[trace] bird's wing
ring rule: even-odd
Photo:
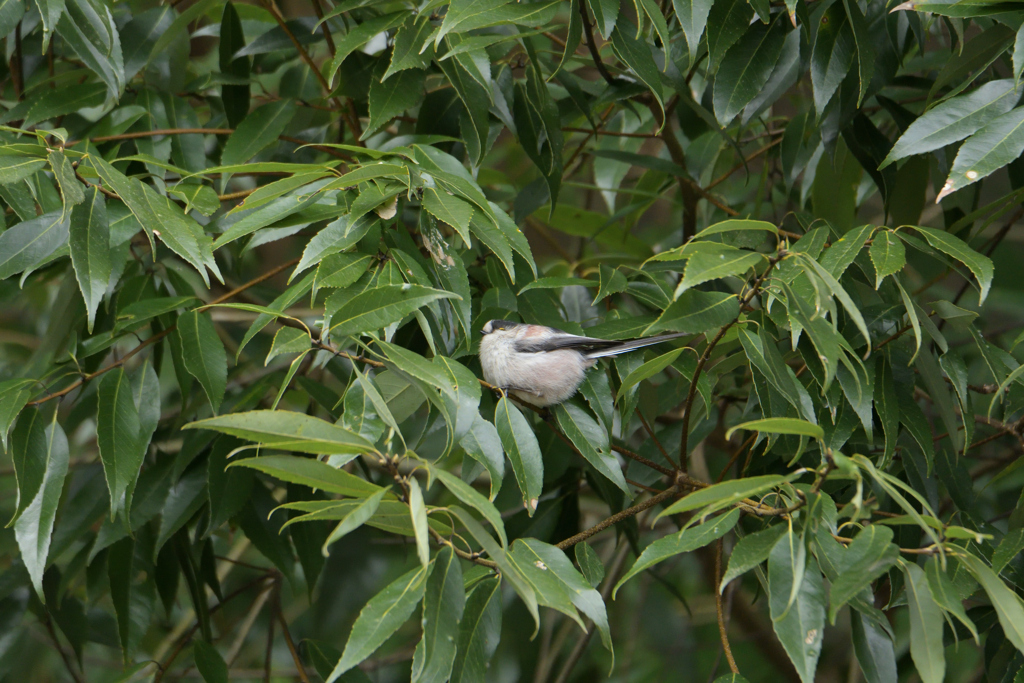
[[[546,352],[564,349],[576,349],[584,352],[619,344],[618,342],[563,333],[559,333],[541,338],[524,338],[515,342],[515,351],[522,353],[531,353]]]
[[[547,352],[562,349],[574,349],[579,351],[589,358],[597,358],[616,355],[636,349],[641,348],[684,336],[689,336],[688,333],[673,333],[644,338],[629,340],[606,340],[563,333],[542,339],[523,339],[516,342],[516,352],[527,353]]]

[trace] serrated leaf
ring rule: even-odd
[[[1007,638],[1019,651],[1024,652],[1024,606],[1018,596],[987,566],[978,558],[966,552],[957,556],[958,561],[964,565],[987,593],[998,616],[999,622]]]
[[[924,113],[911,124],[895,143],[882,163],[880,168],[905,157],[930,152],[972,135],[991,121],[1010,111],[1019,99],[1020,91],[1015,89],[1013,79],[1001,79],[988,82],[969,93],[942,101]]]
[[[88,315],[88,331],[92,332],[96,311],[106,291],[112,270],[110,255],[110,234],[104,199],[97,187],[93,188],[84,204],[80,204],[71,210],[69,229],[69,244],[71,258],[80,290],[85,301]]]
[[[465,606],[465,592],[460,561],[451,548],[447,546],[439,551],[430,570],[425,593],[422,622],[423,636],[415,651],[412,666],[412,681],[419,683],[443,683],[449,680],[456,655],[456,643]]]
[[[503,396],[495,409],[495,425],[504,450],[512,464],[514,474],[522,494],[524,504],[530,516],[535,512],[543,486],[543,462],[537,438],[526,419],[519,410],[507,397]]]
[[[721,594],[730,582],[768,559],[769,555],[783,533],[787,532],[787,526],[779,524],[761,531],[744,536],[734,547],[731,553],[728,565],[718,588]]]
[[[586,541],[578,543],[575,547],[575,553],[576,559],[582,573],[592,587],[596,588],[604,578],[605,574],[605,569],[596,552]]]
[[[227,140],[221,158],[221,165],[227,166],[244,163],[268,146],[275,143],[295,114],[297,108],[293,100],[281,99],[262,106],[249,113]]]
[[[803,683],[813,683],[822,645],[825,616],[826,596],[821,572],[815,563],[801,570],[792,551],[793,545],[801,542],[790,533],[778,541],[770,554],[768,565],[769,599],[774,629]]]
[[[569,402],[555,406],[554,411],[560,429],[569,439],[584,458],[600,473],[624,492],[630,493],[619,463],[610,448],[607,430],[577,404]]]
[[[706,292],[701,290],[691,289],[684,292],[667,306],[657,320],[645,329],[642,336],[648,336],[659,332],[668,331],[697,334],[726,325],[735,320],[739,313],[739,303],[736,295],[723,292]]]
[[[470,223],[474,214],[474,207],[467,202],[449,193],[432,188],[427,188],[423,193],[422,206],[436,218],[454,228],[463,239],[467,246],[470,244],[469,235]]]
[[[14,533],[23,562],[38,596],[45,603],[43,587],[43,575],[48,561],[55,518],[69,464],[68,440],[62,428],[56,421],[56,411],[52,420],[43,419],[41,415],[31,422],[29,416],[23,416],[15,433],[16,438],[21,430],[21,422],[29,422],[24,440],[18,439],[16,458],[20,453],[23,473],[29,470],[37,473],[35,477],[38,483],[27,492],[32,494],[29,499],[18,501],[22,511],[13,522]],[[22,486],[19,480],[19,495]]]
[[[419,566],[395,580],[376,595],[363,607],[353,626],[342,656],[325,682],[332,683],[345,673],[363,661],[375,651],[410,617],[423,596],[426,584],[427,568]]]
[[[824,439],[824,430],[819,426],[798,418],[765,418],[757,420],[746,422],[728,429],[726,438],[730,437],[735,431],[742,429],[769,433],[788,434],[802,436],[808,436],[819,439]]]
[[[376,514],[384,496],[388,493],[388,489],[381,489],[353,506],[346,506],[345,514],[323,543],[322,553],[325,558],[329,553],[329,546],[364,524]],[[293,521],[310,521],[304,518],[306,517],[293,518],[289,523]]]
[[[785,25],[779,16],[768,26],[756,21],[738,42],[729,49],[721,63],[715,80],[713,102],[716,118],[724,126],[729,124],[764,87],[781,55],[786,36]]]
[[[690,527],[659,539],[647,546],[627,573],[616,585],[612,593],[613,599],[620,587],[637,574],[668,558],[706,546],[731,531],[738,521],[740,513],[737,508],[697,526]]]
[[[622,381],[616,395],[616,402],[620,401],[630,390],[641,382],[660,373],[673,364],[684,350],[683,348],[677,348],[644,363],[627,375]]]
[[[658,517],[680,513],[708,506],[720,507],[733,504],[767,491],[787,481],[788,477],[780,475],[761,475],[711,485],[693,492],[679,500],[661,512]]]
[[[452,683],[467,683],[485,680],[489,672],[489,662],[500,640],[502,616],[501,601],[501,578],[489,578],[478,584],[466,600],[463,617],[460,623],[455,659],[451,679]]]
[[[509,544],[503,522],[500,514],[493,504],[469,485],[454,475],[440,468],[427,464],[427,468],[431,476],[438,479],[456,498],[477,510],[491,525],[497,533],[503,548]]]
[[[375,80],[371,81],[369,92],[369,121],[361,139],[366,139],[393,118],[414,107],[422,101],[425,72],[419,68],[399,71],[394,77],[379,81]]]
[[[499,490],[504,476],[504,455],[499,435],[494,425],[486,420],[477,413],[471,426],[459,442],[466,454],[484,466],[490,475],[490,494],[489,498],[493,501]]]
[[[990,121],[961,145],[945,183],[936,198],[937,203],[950,194],[986,177],[1020,157],[1024,149],[1024,107],[1018,107]]]
[[[875,286],[877,290],[885,277],[899,272],[906,264],[905,246],[890,230],[879,230],[874,237],[869,252],[870,257],[876,273]]]
[[[55,252],[67,242],[69,237],[69,217],[58,211],[41,215],[36,218],[19,223],[0,234],[0,280],[8,278],[42,261]]]
[[[208,314],[193,310],[178,317],[177,332],[181,341],[182,355],[186,369],[200,382],[210,402],[214,412],[218,411],[225,394],[227,378],[227,354]]]
[[[146,451],[138,447],[141,426],[139,414],[128,379],[121,367],[105,374],[100,380],[98,389],[97,428],[97,440],[110,494],[110,519],[115,519],[120,513],[124,513],[125,523],[129,523],[128,514],[131,507],[132,497]]]
[[[992,283],[994,269],[991,259],[973,250],[961,239],[947,232],[932,228],[914,226],[915,230],[923,236],[930,246],[963,263],[976,278],[980,287],[979,306],[986,299]]]
[[[811,78],[813,86],[815,110],[820,117],[853,64],[857,53],[857,46],[850,22],[842,3],[835,3],[828,8],[822,16],[815,39],[811,57]]]
[[[321,419],[296,412],[257,410],[248,412],[228,414],[186,424],[184,429],[209,429],[259,443],[276,449],[313,454],[344,454],[373,452],[373,444],[344,428]]]
[[[946,667],[943,643],[943,630],[944,620],[941,611],[933,598],[924,570],[914,564],[905,563],[903,567],[906,578],[906,592],[910,615],[910,652],[917,671],[924,683],[941,683],[944,679]]]
[[[892,543],[893,535],[892,530],[884,526],[870,525],[859,532],[853,541],[841,556],[843,564],[839,575],[832,583],[830,594],[829,621],[834,624],[839,609],[895,564],[899,558],[899,548]]]
[[[459,298],[456,294],[418,285],[403,284],[401,285],[383,285],[360,293],[344,302],[332,316],[331,321],[330,333],[336,337],[359,334],[380,329],[397,322],[426,304],[439,299],[450,299]]]

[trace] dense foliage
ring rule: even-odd
[[[0,133],[0,423],[4,530],[0,531],[0,681],[210,680],[628,681],[1013,681],[1024,671],[1024,376],[1019,275],[1023,132],[1024,6],[1016,0],[885,3],[878,0],[518,0],[303,0],[289,3],[1,0]],[[688,337],[602,362],[568,403],[537,411],[480,380],[479,329],[491,318],[531,321],[610,340],[680,331]]]

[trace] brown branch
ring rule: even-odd
[[[565,127],[561,129],[565,132],[589,133],[593,135],[604,136],[609,136],[629,138],[650,139],[660,137],[655,133],[633,133],[613,131],[603,130],[594,130],[585,128],[573,127]]]
[[[731,327],[739,321],[739,316],[720,329],[716,335],[707,345],[698,360],[691,382],[681,415],[682,424],[679,457],[681,471],[686,472],[688,448],[690,414],[695,399],[699,377],[713,350]],[[740,304],[741,313],[758,292],[764,281],[771,272],[776,264],[785,256],[785,252],[781,251],[769,260],[769,265],[765,270],[756,280]]]
[[[729,665],[730,669],[733,674],[739,674],[739,670],[731,650],[728,638],[724,612],[722,601],[722,596],[719,586],[722,575],[722,557],[724,541],[720,537],[716,545],[714,577],[715,581],[712,587],[715,597],[717,618],[720,638],[723,650]]]
[[[350,108],[346,108],[338,98],[331,96],[332,89],[327,81],[305,48],[288,27],[285,20],[277,6],[275,0],[266,0],[265,6],[291,41],[301,57],[316,77],[325,93],[325,97],[332,99],[353,134],[355,144],[365,146],[360,140],[361,132],[358,120],[352,114]]]
[[[664,501],[678,493],[678,487],[674,485],[664,491],[643,502],[625,509],[616,514],[611,516],[594,526],[556,544],[558,548],[565,550],[583,541],[617,523],[633,516]]]
[[[579,9],[582,20],[587,46],[595,66],[603,79],[610,85],[616,85],[616,79],[608,70],[604,63],[596,44],[593,33],[593,28],[584,2],[579,2]]]
[[[319,0],[312,0],[312,4],[322,30],[332,59],[336,56],[336,46],[334,42],[332,33],[328,24],[324,19],[324,13]]]
[[[746,157],[743,163],[738,164],[707,185],[705,189],[710,190],[726,180],[734,173],[745,167],[746,164],[763,154],[782,142],[782,138],[780,137],[767,145],[757,150]]]
[[[52,393],[31,401],[26,404],[35,406],[66,395],[85,384],[85,383],[121,366],[144,349],[170,334],[175,329],[176,323],[148,338],[123,356],[109,365],[87,374],[64,389]],[[224,302],[255,285],[268,279],[299,262],[297,258],[282,264],[204,305],[209,306]]]
[[[624,456],[647,466],[659,472],[664,475],[669,476],[674,475],[674,471],[644,457],[621,446],[615,445],[611,445],[612,450],[619,453]]]
[[[653,441],[667,462],[671,463],[672,459],[667,452],[642,413],[639,406],[636,411],[645,430]]]
[[[45,618],[41,620],[43,623],[68,672],[72,679],[77,683],[85,683],[84,679],[78,672],[68,654],[60,643],[53,625],[51,618],[48,613]]]
[[[229,135],[234,133],[234,129],[185,128],[175,128],[171,129],[159,129],[147,131],[142,131],[130,132],[114,135],[85,138],[66,143],[67,148],[87,139],[94,143],[101,143],[111,141],[117,141],[151,137],[165,135],[203,134],[222,135]]]

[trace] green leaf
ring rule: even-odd
[[[980,584],[990,598],[1006,637],[1019,651],[1024,652],[1024,608],[1019,597],[987,566],[978,558],[967,553],[962,553],[956,557]]]
[[[879,230],[874,237],[869,252],[870,257],[876,273],[875,286],[877,290],[885,277],[899,272],[906,264],[905,246],[890,230]]]
[[[34,381],[29,379],[12,379],[0,383],[0,442],[4,451],[8,451],[8,435],[11,426],[34,393]]]
[[[593,13],[595,26],[601,34],[606,40],[610,38],[615,28],[619,14],[620,8],[620,0],[586,0]]]
[[[700,290],[690,289],[684,292],[667,307],[657,320],[645,329],[642,336],[647,336],[660,332],[667,331],[696,334],[722,327],[734,321],[739,316],[739,303],[736,295],[723,292],[707,292]]]
[[[855,611],[850,612],[854,650],[867,683],[896,683],[898,680],[893,642],[887,633],[877,624],[865,615]]]
[[[433,46],[427,42],[434,28],[427,17],[420,19],[411,15],[398,30],[395,36],[391,60],[388,67],[381,80],[386,81],[394,74],[409,69],[424,69],[429,66],[433,56]]]
[[[504,455],[499,435],[494,425],[482,417],[477,413],[472,424],[458,444],[465,450],[466,454],[484,466],[490,475],[490,501],[494,499],[500,489],[504,473]]]
[[[754,13],[749,3],[745,0],[718,0],[713,3],[708,17],[707,26],[708,65],[709,71],[716,71],[721,64],[727,52],[741,37],[747,30]]]
[[[179,316],[177,330],[180,339],[185,367],[202,385],[215,413],[219,410],[225,394],[227,378],[227,355],[222,342],[217,334],[209,314],[193,310]]]
[[[456,230],[466,244],[470,245],[469,232],[470,222],[473,218],[474,210],[472,205],[456,196],[433,188],[426,188],[423,194],[422,204],[425,209],[439,220],[449,225]]]
[[[23,562],[38,596],[45,603],[43,576],[47,564],[55,518],[69,464],[69,450],[67,437],[56,419],[56,410],[51,420],[46,420],[34,410],[29,414],[23,415],[12,439],[16,464],[19,460],[22,464],[20,469],[26,476],[19,475],[19,505],[21,512],[13,522],[15,536]],[[30,474],[35,486],[25,486],[24,499],[22,492],[23,482]],[[28,423],[24,430],[21,423]]]
[[[952,193],[976,182],[986,177],[1020,157],[1024,149],[1024,107],[1018,107],[990,121],[961,145],[947,179],[936,199],[936,203]]]
[[[112,602],[114,607],[117,629],[124,663],[132,661],[130,651],[132,635],[131,605],[134,556],[135,552],[135,542],[131,537],[125,537],[112,545],[109,549],[107,557],[107,570]]]
[[[139,437],[142,427],[130,384],[123,368],[119,367],[100,378],[98,390],[97,425],[97,440],[110,494],[110,509],[111,521],[120,513],[124,513],[124,521],[128,524],[132,498],[146,450],[139,447]]]
[[[215,191],[210,186],[194,183],[179,183],[167,189],[169,193],[178,197],[186,202],[186,213],[193,208],[206,216],[210,216],[220,209],[220,201]],[[251,199],[253,194],[246,198]]]
[[[362,498],[381,491],[380,487],[345,471],[331,466],[324,462],[307,457],[284,455],[265,455],[259,457],[247,458],[231,463],[229,467],[247,467],[268,474],[286,482],[298,484],[327,492]]]
[[[711,485],[688,494],[661,512],[658,517],[675,514],[713,505],[718,508],[733,504],[767,491],[787,481],[789,477],[778,475],[760,475]]]
[[[543,462],[537,438],[526,419],[519,410],[507,397],[503,396],[495,409],[495,425],[503,447],[511,462],[516,479],[523,496],[523,502],[530,516],[535,512],[543,486]]]
[[[592,587],[596,588],[605,577],[605,569],[596,552],[586,541],[575,544],[575,553],[576,559],[582,573]]]
[[[364,524],[376,514],[384,496],[388,493],[388,489],[381,489],[354,506],[346,506],[346,512],[337,525],[325,540],[322,546],[322,555],[327,558],[329,552],[329,546]],[[286,525],[294,521],[310,521],[305,518],[311,515],[291,519]]]
[[[471,486],[454,475],[441,468],[425,463],[431,477],[437,478],[454,496],[464,503],[476,509],[491,525],[497,533],[503,547],[507,547],[508,541],[501,515],[493,504]]]
[[[615,29],[611,36],[611,42],[614,50],[621,60],[635,73],[637,77],[652,93],[663,115],[664,109],[660,72],[651,53],[650,47],[646,42],[639,39],[636,27],[627,20],[616,23]]]
[[[820,21],[811,55],[811,79],[813,86],[815,110],[820,117],[852,66],[856,57],[857,47],[852,27],[842,3],[835,3],[826,10]]]
[[[221,165],[227,166],[244,163],[268,146],[275,143],[295,114],[297,106],[293,100],[281,99],[262,106],[249,113],[227,140],[221,158]]]
[[[257,410],[248,412],[228,414],[186,424],[185,429],[208,429],[235,436],[277,449],[312,454],[345,454],[374,452],[373,444],[344,428],[321,419],[296,412]]]
[[[729,49],[722,61],[715,79],[713,102],[716,118],[724,126],[728,125],[764,87],[781,55],[786,36],[785,24],[778,14],[775,20],[768,26],[756,21],[738,42]]]
[[[6,185],[13,184],[30,177],[47,165],[47,160],[32,156],[23,156],[19,154],[0,154],[0,185]]]
[[[757,420],[746,422],[731,428],[726,432],[728,440],[735,431],[742,429],[769,433],[786,434],[802,436],[809,436],[820,440],[825,438],[823,429],[819,426],[797,418],[764,418]]]
[[[85,302],[88,315],[88,331],[92,333],[96,312],[106,291],[112,270],[110,255],[110,234],[104,198],[97,188],[93,188],[85,202],[74,207],[71,211],[69,227],[69,244],[71,258],[77,280]]]
[[[265,360],[265,366],[269,364],[272,359],[280,355],[284,355],[309,351],[311,346],[311,340],[309,334],[304,330],[291,327],[282,327],[275,334],[271,347]]]
[[[49,152],[48,159],[55,178],[61,191],[65,212],[69,211],[74,205],[79,204],[85,200],[85,194],[67,157],[60,151]]]
[[[8,278],[42,261],[55,252],[67,242],[69,237],[69,217],[59,212],[51,212],[17,224],[0,234],[0,280]]]
[[[235,57],[235,54],[245,46],[245,37],[240,17],[233,2],[229,1],[224,4],[220,25],[218,52],[220,73],[246,82],[251,76],[251,60],[248,56]],[[221,96],[229,126],[236,129],[249,112],[251,93],[249,84],[225,84],[221,88]]]
[[[93,0],[67,0],[66,10],[61,17],[57,25],[57,31],[63,40],[86,66],[98,76],[106,85],[111,99],[118,99],[125,89],[126,77],[119,32],[112,15],[107,6]]]
[[[489,662],[495,651],[500,640],[502,616],[501,601],[501,579],[496,577],[483,580],[475,587],[466,600],[462,619],[460,623],[454,664],[451,677],[451,683],[467,683],[486,680],[489,673]]]
[[[575,403],[563,403],[554,407],[555,416],[562,432],[571,441],[582,456],[597,470],[625,493],[630,493],[618,461],[610,449],[607,430],[603,427],[581,407]]]
[[[963,263],[976,278],[980,287],[979,306],[986,299],[992,283],[994,269],[991,259],[973,250],[960,238],[941,230],[925,227],[913,226],[915,230],[921,234],[932,247]]]
[[[419,68],[402,70],[393,78],[371,81],[369,92],[369,121],[361,139],[366,139],[393,118],[418,105],[423,100],[423,88],[426,72]]]
[[[193,654],[196,666],[205,683],[226,683],[229,679],[227,665],[215,647],[201,639],[194,639],[193,644]]]
[[[934,600],[924,570],[914,564],[904,563],[903,567],[906,578],[906,592],[910,615],[910,652],[917,671],[924,683],[941,683],[944,679],[946,667],[943,643],[943,629],[944,621],[942,612]]]
[[[380,329],[397,322],[428,303],[440,299],[457,299],[458,295],[440,290],[412,284],[382,285],[360,293],[344,302],[331,318],[330,334],[336,337],[355,335]]]
[[[616,585],[612,593],[613,600],[619,588],[635,575],[671,557],[706,546],[731,531],[738,521],[740,512],[737,508],[697,526],[690,527],[659,539],[647,546],[627,573]]]
[[[426,585],[427,567],[417,567],[395,580],[372,598],[362,609],[353,626],[342,656],[325,682],[332,683],[345,673],[363,661],[375,651],[410,617],[423,596]]]
[[[1018,528],[1007,533],[1000,542],[993,554],[992,559],[992,567],[994,572],[998,574],[1002,572],[1012,559],[1016,557],[1024,548],[1024,529]]]
[[[363,46],[375,36],[399,25],[410,16],[409,11],[404,10],[371,18],[359,23],[336,42],[334,59],[328,71],[328,80],[333,87],[335,78],[341,65],[350,54]],[[325,19],[332,15],[328,14]]]
[[[1020,90],[1014,88],[1014,81],[1010,79],[1001,79],[985,83],[970,93],[942,101],[917,118],[898,139],[880,166],[882,168],[897,160],[913,155],[924,154],[965,138],[973,134],[993,120],[1011,111],[1019,98]]]
[[[774,629],[803,683],[813,683],[822,645],[825,624],[826,598],[822,574],[815,563],[803,569],[794,553],[794,545],[801,542],[791,531],[779,540],[769,556],[768,565],[769,601]]]
[[[767,261],[763,254],[738,249],[722,244],[720,248],[696,251],[688,260],[683,276],[676,288],[674,296],[678,298],[684,292],[700,284],[714,280],[732,276],[739,276]]]
[[[59,89],[47,89],[42,95],[25,100],[2,115],[0,119],[5,122],[22,118],[21,127],[30,128],[40,122],[66,115],[85,108],[98,107],[104,104],[107,94],[107,88],[103,83],[71,84]],[[59,0],[37,0],[37,2],[50,2],[64,4]]]
[[[632,388],[645,380],[657,375],[673,364],[684,350],[683,348],[677,348],[646,362],[628,374],[622,381],[616,396],[616,402],[620,401]]]
[[[727,568],[722,578],[719,588],[720,593],[724,592],[725,587],[733,580],[767,560],[782,534],[789,528],[785,525],[779,524],[741,538],[732,550]]]
[[[447,546],[439,551],[430,570],[425,593],[422,620],[423,636],[415,650],[412,667],[412,681],[420,683],[443,683],[449,680],[456,655],[456,644],[459,633],[459,623],[463,616],[465,605],[465,592],[460,561],[451,548]]]
[[[427,514],[421,490],[418,483],[415,479],[410,478],[408,500],[418,555],[421,563],[424,567],[428,567],[430,563],[428,525],[427,520]]]
[[[976,626],[966,613],[964,609],[959,590],[942,566],[941,558],[933,557],[929,558],[925,566],[925,570],[932,595],[939,607],[955,616],[972,634],[976,643],[980,642]]]
[[[708,237],[712,235],[737,232],[761,231],[778,233],[778,228],[772,223],[758,220],[740,219],[730,219],[715,223],[699,231],[695,238],[699,239]]]
[[[832,582],[830,593],[829,621],[834,624],[839,610],[879,576],[888,571],[899,559],[899,548],[892,543],[893,535],[892,530],[886,527],[877,525],[869,525],[860,531],[842,555],[843,566],[837,579]]]
[[[707,24],[709,14],[713,5],[713,0],[673,0],[673,6],[676,17],[684,33],[690,57],[690,62],[693,63],[697,55],[701,37]]]

